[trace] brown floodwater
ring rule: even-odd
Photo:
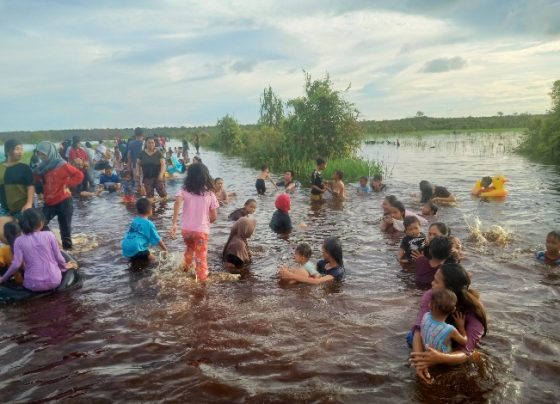
[[[460,135],[401,138],[399,149],[393,144],[363,145],[362,155],[382,160],[388,175],[389,192],[398,196],[411,210],[419,207],[412,196],[422,178],[447,187],[459,197],[456,207],[442,208],[439,217],[462,239],[466,254],[465,265],[473,274],[473,286],[480,292],[489,314],[489,332],[481,344],[482,359],[479,363],[434,370],[435,383],[428,387],[417,380],[409,363],[405,335],[415,318],[422,291],[415,286],[410,273],[402,272],[395,259],[399,241],[380,233],[378,226],[382,196],[358,197],[350,184],[349,201],[310,206],[307,189],[297,192],[292,203],[292,221],[309,225],[293,233],[288,240],[278,238],[268,228],[275,196],[258,197],[257,230],[250,243],[254,251],[254,264],[238,281],[214,274],[211,282],[201,287],[174,268],[184,249],[181,240],[167,240],[173,252],[167,262],[132,271],[121,257],[120,240],[135,212],[119,203],[116,194],[76,203],[73,232],[83,234],[77,257],[85,277],[84,287],[78,291],[0,308],[0,395],[3,402],[46,402],[52,400],[79,402],[148,401],[193,402],[429,402],[557,402],[560,376],[560,269],[548,268],[533,261],[533,250],[543,248],[545,235],[551,229],[560,227],[560,178],[555,167],[534,164],[510,152],[520,138],[515,134],[495,135]],[[277,266],[291,263],[294,245],[302,241],[311,242],[317,260],[322,240],[330,235],[342,238],[347,276],[342,284],[315,287],[280,285],[276,276]],[[254,187],[255,170],[244,167],[239,160],[203,149],[202,157],[214,176],[223,177],[228,188],[239,196],[221,211],[210,237],[209,262],[211,271],[220,271],[220,253],[229,231],[228,213],[256,194]],[[510,197],[502,201],[480,201],[468,193],[476,178],[501,172],[509,178]],[[162,235],[168,235],[173,203],[157,204],[153,219]],[[171,195],[179,188],[180,182],[168,183]]]

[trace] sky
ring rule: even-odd
[[[101,128],[211,125],[228,113],[244,124],[258,121],[260,93],[269,85],[283,101],[303,95],[305,70],[318,80],[329,74],[337,90],[349,88],[345,95],[361,113],[361,119],[393,119],[414,116],[418,110],[429,116],[453,117],[521,113],[544,113],[550,106],[549,92],[553,82],[560,79],[560,0],[339,0],[222,0],[191,1],[187,0],[0,0],[0,131],[81,128]]]

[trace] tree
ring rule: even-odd
[[[497,116],[501,117],[505,114],[503,112],[499,111],[497,112]]]
[[[284,111],[283,104],[280,98],[277,97],[269,85],[268,87],[264,89],[260,99],[261,103],[259,125],[269,126],[270,127],[279,128],[282,124],[284,120]]]
[[[414,116],[417,118],[425,117],[425,116],[424,112],[420,111],[417,111],[416,115]]]
[[[216,138],[216,146],[227,153],[234,153],[239,152],[242,147],[241,136],[241,131],[239,125],[235,119],[228,114],[218,121],[216,126],[218,130]]]
[[[551,91],[549,94],[551,98],[551,103],[552,105],[551,112],[559,112],[560,110],[560,80],[556,80],[553,84]]]

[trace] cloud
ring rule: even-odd
[[[450,58],[439,58],[431,60],[425,63],[423,67],[419,72],[426,73],[439,73],[446,72],[454,70],[460,70],[464,68],[468,63],[461,57],[457,56]]]

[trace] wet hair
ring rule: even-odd
[[[560,231],[558,231],[552,230],[554,231],[550,231],[547,235],[546,238],[551,237],[553,237],[555,240],[560,241]]]
[[[366,181],[367,183],[368,179],[366,176],[361,176],[360,179],[360,181]]]
[[[137,213],[141,215],[145,215],[149,213],[149,212],[152,208],[152,205],[150,201],[146,198],[142,197],[143,198],[139,198],[136,202],[136,205]]]
[[[324,241],[323,246],[324,250],[332,257],[339,266],[343,267],[343,256],[342,247],[340,242],[338,238],[334,237],[329,237]]]
[[[450,239],[446,236],[438,236],[431,240],[429,247],[430,255],[434,258],[440,260],[445,260],[449,258],[451,254],[452,247],[452,243]]]
[[[433,215],[437,214],[438,208],[438,206],[433,203],[428,201],[426,204],[430,209]]]
[[[44,215],[40,209],[32,208],[33,209],[28,209],[23,212],[20,221],[20,225],[21,229],[24,234],[30,234],[42,228],[45,221]]]
[[[395,199],[394,202],[389,201],[390,205],[394,208],[398,209],[401,213],[404,218],[406,210],[405,207],[403,203]]]
[[[421,193],[421,203],[425,203],[429,201],[432,198],[433,194],[433,189],[432,185],[429,181],[423,180],[419,182],[419,186]]]
[[[214,184],[219,181],[223,181],[222,182],[224,181],[223,178],[219,177],[217,177],[213,180]]]
[[[201,164],[195,164],[189,165],[187,170],[187,174],[184,181],[183,188],[188,192],[198,195],[202,195],[208,191],[214,191],[215,187],[212,178],[209,173],[208,168],[204,164],[200,163]]]
[[[343,179],[344,175],[344,173],[340,170],[335,170],[334,174],[341,180]]]
[[[492,177],[486,176],[481,178],[481,186],[485,188],[491,185],[492,183]]]
[[[409,216],[404,217],[403,222],[403,223],[405,230],[408,229],[409,226],[416,223],[420,225],[421,224],[419,219],[417,216],[413,215]]]
[[[4,232],[4,236],[13,254],[14,250],[14,245],[16,238],[20,236],[21,234],[21,229],[17,222],[18,221],[12,221],[4,224],[3,230]]]
[[[257,203],[255,199],[249,199],[245,201],[244,206],[246,207],[250,205],[251,203],[255,203],[255,204]]]
[[[375,174],[373,177],[373,181],[382,181],[382,175],[380,174]]]
[[[88,140],[85,144],[85,147],[88,148],[92,148],[92,146],[90,142]]]
[[[445,289],[437,289],[433,291],[431,299],[431,310],[439,314],[447,316],[454,312],[457,304],[457,297],[453,291],[443,288]]]
[[[261,167],[261,171],[264,171],[269,169],[268,165],[262,165]]]
[[[442,265],[440,269],[443,279],[446,288],[454,292],[457,298],[457,310],[465,314],[470,312],[474,313],[479,320],[483,324],[484,330],[483,337],[488,332],[486,312],[479,299],[479,294],[470,288],[470,278],[467,272],[461,264],[447,262]]]
[[[316,161],[316,165],[319,166],[324,164],[327,162],[322,158],[317,158]]]
[[[202,164],[202,159],[198,156],[194,156],[193,159],[193,161],[197,161],[200,164]]]
[[[441,222],[434,222],[428,227],[430,228],[434,226],[438,228],[438,229],[441,234],[442,235],[447,237],[451,235],[451,231],[450,229],[445,223]]]
[[[389,195],[385,196],[385,198],[390,205],[393,206],[394,203],[398,202],[398,200],[396,196],[394,195]]]
[[[312,256],[312,250],[309,244],[305,243],[299,243],[295,249],[295,252],[301,256],[308,259]]]
[[[23,144],[20,140],[16,139],[8,139],[4,144],[4,152],[7,159],[8,155],[8,154],[14,151],[16,147]]]
[[[285,173],[289,172],[292,178],[294,177],[294,173],[293,170],[286,170]]]

